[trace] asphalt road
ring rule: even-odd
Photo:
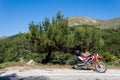
[[[20,71],[15,70],[9,71],[1,71],[0,74],[0,80],[120,80],[120,70],[114,69],[108,69],[106,73],[99,73],[95,71],[91,70],[79,70],[69,69],[65,69],[61,68],[63,69],[32,69]]]

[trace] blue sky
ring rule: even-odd
[[[105,20],[110,19],[116,17],[120,17],[120,0],[0,0],[0,36],[8,36],[16,34],[20,32],[27,32],[28,30],[28,24],[32,21],[36,22],[37,23],[41,21],[46,17],[51,18],[53,16],[55,16],[58,11],[61,11],[64,15],[65,17],[74,16],[86,16],[101,19]]]

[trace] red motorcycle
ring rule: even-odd
[[[82,69],[84,65],[85,66],[88,68],[93,66],[95,71],[99,72],[100,73],[105,73],[107,69],[107,65],[105,61],[106,60],[97,54],[99,53],[95,53],[90,55],[86,57],[85,57],[82,55],[78,55],[77,54],[75,63],[74,68],[77,69]]]

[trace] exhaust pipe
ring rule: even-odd
[[[86,64],[84,63],[80,63],[82,64],[78,63],[77,66],[84,66]]]

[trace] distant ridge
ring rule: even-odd
[[[89,17],[83,16],[71,16],[73,17],[69,17],[68,19],[69,23],[68,21],[69,26],[83,25],[96,25],[96,26],[101,28],[104,29],[115,29],[120,28],[120,17],[115,18],[107,20],[103,20]]]
[[[2,36],[4,37],[0,37],[0,40],[8,38],[8,36]]]

